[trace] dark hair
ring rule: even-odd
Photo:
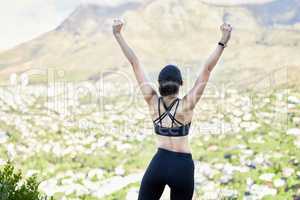
[[[178,67],[174,65],[168,65],[164,67],[160,72],[158,80],[159,84],[159,91],[161,95],[161,96],[165,96],[177,94],[179,92],[179,88],[182,84],[182,78],[181,73]]]

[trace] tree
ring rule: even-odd
[[[44,195],[39,192],[38,189],[39,184],[36,176],[32,176],[24,180],[23,181],[22,174],[20,171],[15,171],[14,167],[11,163],[7,163],[1,170],[0,168],[0,200],[47,200],[48,198]],[[52,199],[54,198],[49,198]]]

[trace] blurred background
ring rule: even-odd
[[[299,89],[300,61],[300,0],[184,0],[110,0],[73,0],[51,1],[26,0],[21,2],[12,0],[1,4],[0,76],[0,166],[9,160],[28,177],[37,174],[40,181],[39,190],[55,199],[109,199],[136,199],[141,178],[156,149],[152,124],[148,111],[134,79],[132,70],[113,37],[111,29],[113,19],[117,17],[125,20],[124,37],[137,54],[153,85],[157,88],[157,77],[161,68],[170,63],[178,65],[184,76],[184,84],[180,96],[184,95],[192,86],[205,60],[214,49],[221,36],[219,26],[226,21],[233,26],[232,37],[220,61],[214,70],[194,117],[191,138],[193,157],[196,165],[195,190],[194,199],[300,199],[300,93]],[[162,199],[169,199],[169,192],[167,187]]]

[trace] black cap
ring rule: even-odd
[[[178,67],[174,65],[168,65],[164,67],[159,74],[158,80],[160,83],[169,82],[174,82],[179,84],[182,85],[182,78],[181,73]]]

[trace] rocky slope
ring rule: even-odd
[[[110,30],[112,18],[121,17],[126,21],[125,35],[129,42],[134,48],[147,69],[155,75],[160,67],[168,63],[177,63],[187,75],[187,69],[198,71],[203,61],[214,47],[220,36],[218,26],[224,21],[230,22],[235,27],[230,44],[212,79],[222,83],[228,83],[228,79],[240,86],[257,85],[258,81],[265,86],[269,84],[263,80],[266,76],[269,82],[270,74],[276,74],[276,84],[297,81],[291,77],[299,73],[300,58],[296,55],[300,48],[299,44],[300,16],[299,8],[300,4],[299,0],[273,1],[255,4],[242,4],[235,5],[213,4],[202,1],[190,0],[185,1],[173,0],[160,1],[152,0],[144,2],[135,2],[122,4],[115,6],[103,6],[91,4],[85,4],[80,6],[61,24],[55,29],[39,37],[0,54],[0,79],[6,82],[12,73],[26,72],[37,80],[45,80],[47,77],[46,73],[58,73],[52,70],[64,70],[62,77],[68,80],[81,80],[91,77],[95,78],[100,73],[110,70],[121,70],[126,72],[130,69],[113,38]],[[38,72],[32,69],[43,69]]]

